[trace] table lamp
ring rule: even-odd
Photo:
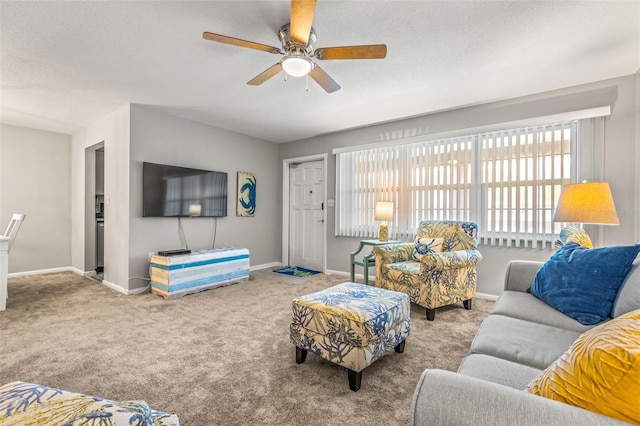
[[[556,222],[564,222],[580,224],[579,232],[575,232],[575,228],[571,229],[567,226],[569,238],[572,234],[576,239],[582,239],[581,245],[592,246],[591,241],[587,234],[582,229],[582,224],[596,224],[619,225],[619,221],[610,189],[609,184],[605,182],[584,182],[582,183],[568,184],[563,186],[559,199],[553,221]],[[563,232],[561,230],[561,241],[563,236]],[[564,243],[569,241],[562,241]]]
[[[385,222],[381,224],[379,232],[379,241],[388,241],[388,228],[386,222],[391,220],[392,220],[393,216],[394,204],[391,202],[377,201],[375,207],[375,220]]]

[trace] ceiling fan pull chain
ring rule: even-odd
[[[309,76],[310,75],[306,74],[306,92],[310,91],[309,90]]]

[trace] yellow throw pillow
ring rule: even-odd
[[[567,242],[574,242],[584,247],[591,249],[593,248],[593,245],[591,240],[589,236],[584,232],[580,232],[582,233],[577,233],[572,235],[567,238]]]
[[[584,247],[589,248],[593,248],[592,242],[588,234],[582,229],[576,226],[570,225],[563,228],[560,232],[559,237],[562,244],[566,244],[570,242],[574,242]]]
[[[527,392],[569,404],[635,424],[640,424],[640,310],[635,310],[591,329],[582,334],[565,354],[548,367],[528,385]]]

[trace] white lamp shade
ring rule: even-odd
[[[388,221],[392,220],[393,216],[394,205],[393,202],[386,202],[380,201],[376,202],[375,209],[375,220],[380,221]]]
[[[281,60],[281,65],[285,72],[289,75],[295,77],[300,77],[306,75],[310,72],[314,65],[312,61],[306,57],[296,56],[287,56]]]
[[[600,224],[619,225],[619,221],[614,203],[608,182],[585,182],[584,183],[568,184],[563,186],[554,217],[554,222],[562,222],[588,224]]]

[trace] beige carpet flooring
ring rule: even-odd
[[[71,272],[11,278],[8,285],[9,295],[7,310],[0,313],[0,384],[20,380],[116,400],[146,400],[152,408],[177,413],[182,425],[404,425],[408,423],[410,402],[419,376],[425,368],[457,369],[482,319],[488,314],[493,302],[475,298],[472,311],[463,310],[462,305],[438,309],[435,322],[427,322],[423,308],[412,305],[412,329],[402,355],[393,351],[363,371],[362,389],[355,393],[349,390],[346,370],[309,354],[304,364],[295,364],[295,350],[288,338],[292,298],[349,280],[344,277],[319,274],[304,279],[263,271],[252,272],[250,281],[168,301],[149,293],[127,296]]]

